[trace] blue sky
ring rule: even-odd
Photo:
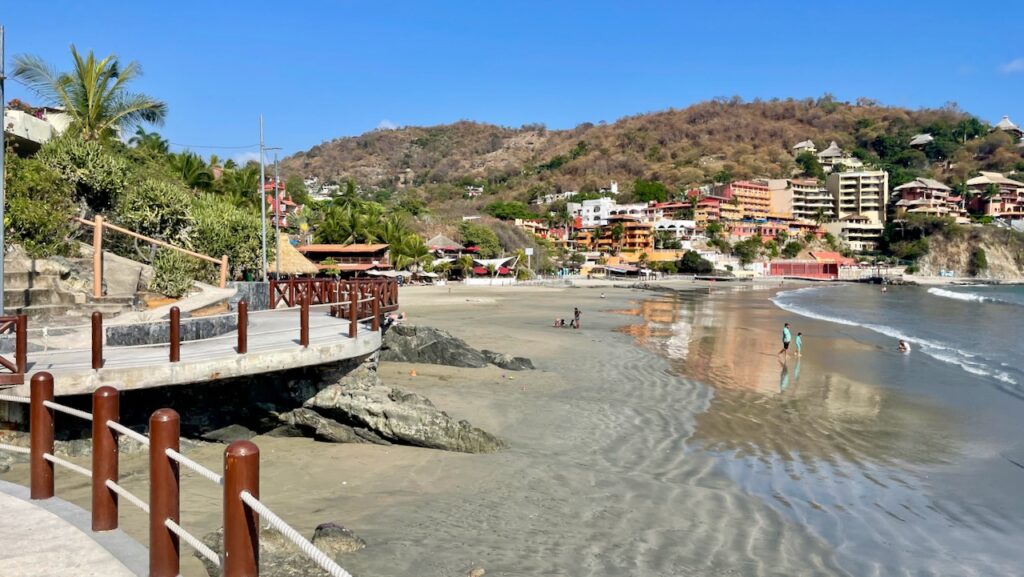
[[[0,13],[7,35],[7,55],[33,52],[64,70],[69,67],[68,45],[141,62],[145,73],[137,89],[167,101],[171,114],[160,130],[172,143],[242,147],[258,142],[258,113],[265,115],[267,144],[290,154],[334,137],[359,134],[383,125],[428,125],[468,119],[513,126],[539,121],[554,129],[690,104],[718,96],[763,97],[818,96],[827,91],[846,101],[865,96],[907,107],[941,106],[949,100],[993,123],[1006,113],[1024,123],[1024,2],[954,1],[907,2],[863,0],[837,8],[810,2],[640,1],[616,2],[316,1],[229,3],[180,0],[171,4],[110,0],[100,9],[69,0],[61,2],[10,2]],[[33,98],[17,81],[7,81],[7,98]],[[252,154],[251,149],[194,149],[224,157]]]

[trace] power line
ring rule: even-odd
[[[198,145],[169,142],[170,145],[179,147],[188,148],[222,149],[253,149],[259,147],[259,143],[240,146],[231,146],[209,145]]]

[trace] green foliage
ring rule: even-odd
[[[215,278],[215,269],[207,262],[171,249],[162,248],[157,251],[153,261],[154,275],[149,284],[149,290],[174,298],[180,298],[190,291],[193,285],[193,281],[213,282]]]
[[[714,239],[719,237],[723,233],[723,228],[721,224],[717,222],[709,222],[705,228],[705,232],[709,239]]]
[[[733,253],[739,260],[741,265],[745,266],[751,264],[758,256],[762,248],[762,243],[760,237],[754,236],[734,244],[732,248]]]
[[[462,242],[466,246],[477,246],[480,250],[479,254],[483,258],[492,258],[496,257],[500,254],[501,248],[496,233],[485,225],[477,224],[469,221],[465,221],[460,224],[459,230]]]
[[[668,189],[661,182],[638,179],[634,182],[634,194],[639,202],[649,202],[653,201],[660,202],[665,202],[668,198]]]
[[[186,185],[194,189],[208,190],[213,185],[213,174],[207,166],[203,159],[196,154],[189,151],[185,151],[170,156],[170,163],[175,172],[182,180]]]
[[[840,244],[834,235],[828,231],[823,235],[823,239],[832,251],[838,251],[840,248]]]
[[[988,269],[987,255],[984,249],[980,247],[976,247],[972,250],[968,267],[971,276],[976,276]]]
[[[702,258],[696,251],[688,250],[681,258],[678,264],[678,270],[683,273],[700,274],[706,274],[711,273],[714,269],[713,265],[709,260]]]
[[[5,165],[6,178],[5,203],[6,212],[4,225],[11,241],[21,244],[31,258],[73,254],[75,246],[69,239],[74,229],[72,222],[76,206],[71,202],[71,186],[58,174],[35,159],[23,159],[11,154]]]
[[[91,210],[101,212],[111,208],[117,197],[127,186],[131,169],[125,160],[113,154],[98,142],[83,140],[75,136],[66,134],[45,144],[37,154],[37,158],[45,165],[59,174],[63,179],[74,187],[74,199],[85,204]]]
[[[798,255],[803,249],[805,245],[798,241],[789,241],[783,246],[781,255],[785,258],[791,259],[797,257]]]
[[[916,261],[927,254],[929,249],[929,244],[927,238],[921,238],[916,240],[900,241],[896,242],[889,246],[888,253],[902,260]]]
[[[795,159],[795,161],[799,167],[803,176],[815,178],[820,180],[825,178],[825,173],[823,168],[816,156],[808,151],[806,151],[799,154]]]
[[[294,175],[285,179],[285,188],[288,195],[297,203],[303,205],[310,205],[313,201],[308,192],[302,177]]]
[[[537,218],[538,215],[530,211],[526,204],[518,201],[495,201],[486,206],[483,212],[502,220],[527,219]]]
[[[188,247],[189,232],[193,222],[191,212],[192,194],[184,187],[175,183],[150,179],[146,179],[135,185],[130,186],[118,197],[112,220],[117,224],[143,235],[162,240],[181,247]]]
[[[193,251],[215,257],[226,254],[229,259],[230,272],[233,278],[242,278],[246,271],[261,271],[261,226],[260,215],[251,211],[238,208],[225,199],[215,195],[208,194],[195,199],[191,212],[195,224],[190,235]],[[268,260],[272,260],[276,244],[273,237],[273,229],[268,227],[267,238]]]

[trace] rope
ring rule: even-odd
[[[165,520],[164,525],[188,544],[205,557],[217,567],[221,567],[221,562],[218,554],[211,549],[201,541],[169,518]]]
[[[90,413],[62,405],[52,401],[43,401],[44,406],[59,412],[62,412],[92,422],[93,418]]]
[[[27,454],[31,454],[30,448],[13,445],[0,443],[0,450],[4,450],[17,453]]]
[[[105,483],[106,487],[125,499],[140,509],[148,515],[150,512],[149,505],[136,496],[125,489],[112,480],[108,479]]]
[[[145,446],[149,446],[150,442],[148,437],[124,426],[117,422],[110,420],[106,422],[107,427],[115,431],[136,441]]]
[[[281,519],[247,491],[242,491],[240,495],[241,500],[256,512],[262,518],[301,549],[304,553],[333,577],[353,577],[342,568],[330,557],[314,545]]]
[[[48,453],[44,453],[43,458],[48,461],[57,465],[60,465],[87,477],[91,478],[92,474],[90,470],[65,460]]]
[[[218,485],[223,485],[223,477],[202,465],[186,457],[180,453],[168,447],[164,452],[168,457]]]
[[[0,394],[0,401],[5,401],[19,403],[30,403],[31,399],[28,397],[15,396],[15,395]]]

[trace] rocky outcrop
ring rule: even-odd
[[[389,329],[384,336],[380,360],[387,361],[422,363],[471,368],[482,368],[492,363],[507,370],[534,369],[532,362],[528,359],[490,351],[480,351],[470,346],[464,341],[443,330],[431,327],[411,325],[398,325]]]
[[[343,425],[333,420],[323,416],[313,410],[305,408],[300,408],[279,415],[280,422],[293,426],[300,432],[317,440],[336,443],[370,443],[386,445],[390,443],[368,429]]]
[[[329,577],[329,574],[298,549],[294,544],[275,529],[265,526],[260,529],[259,550],[259,568],[261,577]],[[326,523],[317,527],[311,542],[341,564],[340,556],[360,550],[366,546],[365,541],[343,526],[333,523]],[[223,527],[204,536],[202,541],[223,559]],[[221,577],[221,570],[198,552],[192,553],[201,561],[210,577]]]
[[[249,440],[257,434],[253,431],[243,425],[233,424],[222,428],[211,431],[201,435],[201,438],[206,441],[228,444],[240,440]]]
[[[471,453],[485,453],[497,451],[505,446],[503,441],[463,420],[458,422],[433,405],[429,399],[420,395],[381,385],[364,388],[355,388],[336,385],[325,388],[305,403],[305,407],[338,422],[372,430],[389,441],[431,448]]]

